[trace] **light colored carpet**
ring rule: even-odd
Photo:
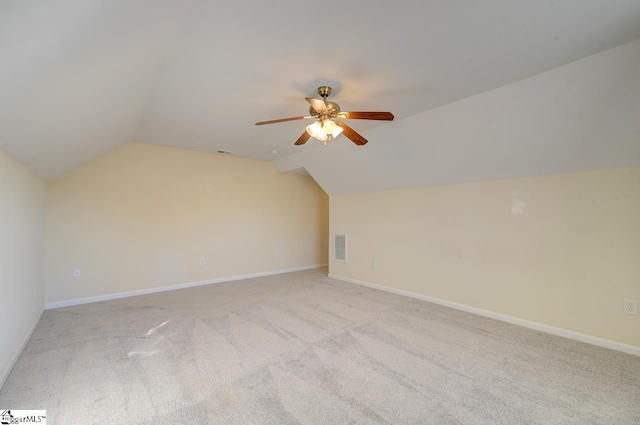
[[[15,409],[46,409],[51,424],[342,424],[351,423],[410,424],[640,424],[640,358],[522,328],[421,301],[329,279],[325,270],[313,270],[47,311],[0,393],[0,407]]]

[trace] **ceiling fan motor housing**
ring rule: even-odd
[[[334,115],[341,111],[340,107],[337,103],[330,101],[326,101],[325,99],[325,103],[327,108],[327,114],[330,115]],[[319,115],[319,113],[312,107],[310,107],[309,110],[310,114],[313,116]]]

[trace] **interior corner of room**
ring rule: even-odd
[[[51,182],[43,181],[4,153],[0,157],[2,217],[2,288],[0,325],[3,337],[2,360],[4,381],[45,309],[55,308],[246,278],[326,266],[328,251],[328,197],[310,176],[277,172],[269,162],[238,158],[224,158],[219,155],[139,143],[129,143]]]

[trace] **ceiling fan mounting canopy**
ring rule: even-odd
[[[337,103],[326,100],[333,90],[328,86],[321,86],[316,90],[323,99],[305,98],[310,103],[309,114],[311,115],[286,118],[267,121],[257,122],[256,125],[263,125],[312,118],[318,120],[307,127],[303,133],[295,143],[295,145],[303,145],[311,136],[325,143],[329,140],[343,134],[356,144],[360,146],[366,144],[367,140],[345,123],[340,121],[334,121],[335,118],[346,119],[385,120],[391,121],[395,118],[391,112],[341,112],[341,108]]]
[[[331,93],[332,92],[332,88],[328,86],[322,86],[318,87],[317,91],[320,96],[324,98],[328,97]]]

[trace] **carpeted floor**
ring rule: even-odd
[[[315,424],[377,423],[384,424],[640,424],[640,358],[542,333],[428,303],[326,278],[326,270],[313,270],[47,311],[0,393],[0,407],[15,409],[47,409],[49,424]]]

